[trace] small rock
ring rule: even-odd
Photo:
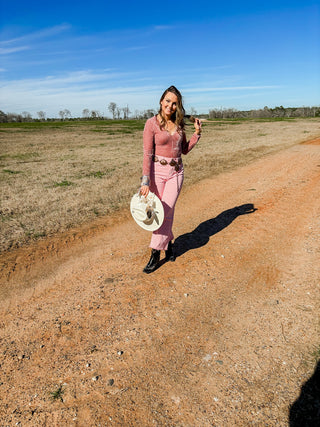
[[[92,376],[92,381],[97,381],[99,378],[99,376],[97,375],[93,377]]]
[[[90,348],[90,352],[92,353],[96,351],[98,351],[97,347],[98,346],[94,345]]]
[[[114,383],[114,379],[109,379],[107,384],[109,385],[107,386],[112,386]]]
[[[116,353],[120,356],[123,355],[124,352],[123,351],[119,351]]]

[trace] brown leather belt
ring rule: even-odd
[[[154,162],[158,162],[158,160],[161,165],[166,165],[168,164],[173,167],[175,167],[175,170],[178,171],[179,171],[181,163],[182,165],[182,160],[180,157],[177,162],[173,159],[170,159],[172,160],[168,162],[166,159],[161,159],[160,161],[158,157],[154,155],[152,159]]]

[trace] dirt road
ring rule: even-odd
[[[176,209],[175,227],[177,259],[175,263],[167,263],[150,275],[143,274],[142,270],[149,257],[149,233],[142,230],[128,217],[120,215],[105,224],[97,223],[94,228],[82,229],[3,256],[1,287],[0,425],[43,426],[259,426],[288,426],[298,426],[299,418],[312,419],[320,407],[318,390],[312,378],[316,363],[320,358],[319,322],[320,260],[320,144],[320,139],[266,157],[249,165],[201,182],[182,192]],[[301,386],[310,378],[306,395],[301,394]]]

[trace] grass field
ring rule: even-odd
[[[32,240],[51,235],[93,220],[97,217],[106,215],[128,206],[132,195],[138,188],[142,171],[142,133],[145,122],[140,120],[116,121],[108,121],[9,123],[0,123],[0,170],[1,200],[0,209],[1,219],[0,252],[26,244]],[[262,156],[320,135],[320,119],[311,119],[265,120],[224,120],[206,121],[203,126],[203,134],[199,143],[184,160],[186,177],[184,185],[188,186],[196,181],[246,164]],[[186,129],[187,137],[191,136],[194,128],[189,123]]]

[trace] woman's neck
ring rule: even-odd
[[[157,118],[160,123],[163,122],[165,123],[163,124],[175,124],[174,120],[173,122],[172,120],[172,116],[168,117],[169,116],[163,116],[159,114],[158,113]]]

